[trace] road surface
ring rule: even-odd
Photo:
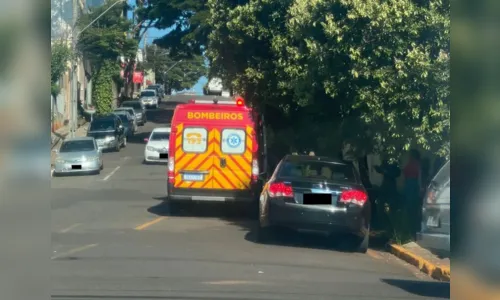
[[[199,299],[291,299],[449,299],[449,285],[417,277],[413,271],[388,254],[372,250],[367,254],[346,253],[338,249],[329,249],[320,238],[295,234],[286,236],[266,246],[253,241],[254,220],[244,216],[239,210],[218,205],[214,206],[188,207],[184,210],[172,212],[163,201],[166,189],[166,165],[142,165],[144,144],[143,140],[153,128],[169,122],[176,104],[186,101],[190,96],[173,96],[157,110],[148,111],[149,121],[120,153],[104,153],[104,169],[100,175],[60,177],[52,179],[52,258],[52,299]]]

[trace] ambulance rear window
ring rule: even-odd
[[[242,129],[224,129],[222,132],[221,147],[221,151],[226,154],[243,154],[246,149],[246,132]]]
[[[183,130],[183,136],[182,147],[184,152],[197,153],[202,153],[206,152],[207,148],[207,140],[208,132],[205,128],[199,127],[188,127]]]

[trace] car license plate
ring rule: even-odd
[[[439,222],[438,218],[437,218],[433,216],[429,216],[427,219],[427,226],[430,227],[439,227]]]
[[[74,170],[81,170],[82,168],[82,166],[80,165],[72,165],[71,169],[72,168]]]
[[[183,174],[183,181],[203,181],[204,176],[202,175],[204,174]]]
[[[331,205],[332,203],[332,194],[328,193],[304,193],[303,196],[303,204],[308,205]]]

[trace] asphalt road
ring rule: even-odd
[[[284,236],[271,244],[258,244],[253,241],[254,221],[244,216],[241,209],[229,208],[223,205],[191,207],[173,213],[163,201],[166,188],[166,165],[142,165],[144,144],[143,140],[153,128],[169,122],[176,103],[186,102],[190,96],[173,97],[159,109],[148,111],[149,121],[120,153],[104,153],[104,169],[100,175],[59,177],[52,179],[52,299],[63,299],[248,299],[449,299],[449,284],[439,283],[417,277],[414,271],[388,254],[373,250],[366,254],[349,253],[327,247],[321,238],[296,234]]]

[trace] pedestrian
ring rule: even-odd
[[[420,222],[420,214],[422,205],[421,200],[421,165],[420,154],[418,150],[412,149],[410,152],[410,157],[403,170],[404,180],[404,196],[405,206],[409,218],[412,234],[415,234],[418,230]]]
[[[397,179],[400,175],[401,171],[399,167],[396,162],[391,162],[386,158],[384,158],[382,164],[378,166],[375,166],[375,171],[384,176],[380,188],[380,195],[378,198],[382,200],[389,205],[389,209],[396,209],[399,203],[398,199],[399,197],[397,187]]]

